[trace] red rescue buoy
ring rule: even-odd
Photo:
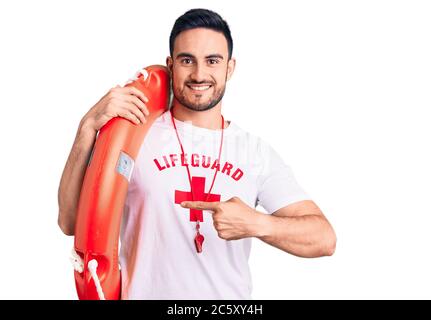
[[[117,117],[112,119],[99,131],[84,178],[79,201],[75,231],[75,237],[74,248],[82,263],[81,272],[75,270],[75,283],[79,299],[98,299],[104,296],[105,299],[120,299],[121,291],[121,277],[119,268],[118,253],[119,236],[121,220],[129,182],[140,147],[149,129],[155,120],[168,108],[169,96],[169,74],[166,67],[155,65],[148,67],[132,82],[125,85],[135,87],[143,92],[150,101],[146,104],[150,113],[146,123],[137,125],[125,119]],[[92,270],[91,266],[98,269]]]

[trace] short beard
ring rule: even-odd
[[[213,108],[214,107],[221,101],[225,93],[225,85],[221,90],[217,91],[213,97],[215,96],[215,98],[213,98],[206,104],[198,104],[187,102],[184,96],[180,96],[176,95],[174,90],[174,95],[175,99],[181,103],[182,105],[191,110],[196,111],[206,111]]]

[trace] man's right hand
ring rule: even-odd
[[[148,99],[141,91],[136,88],[131,86],[127,87],[121,87],[117,85],[116,87],[110,89],[107,94],[100,99],[87,113],[80,122],[87,128],[89,128],[97,132],[99,130],[110,120],[115,117],[121,117],[126,119],[137,125],[146,122],[146,117],[149,116],[149,111],[145,103],[148,103]]]

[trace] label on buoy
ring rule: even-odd
[[[118,173],[122,175],[130,182],[130,179],[133,171],[134,165],[134,161],[130,156],[125,153],[121,151],[120,155],[118,160],[116,169]]]

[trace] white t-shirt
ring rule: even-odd
[[[226,201],[235,196],[253,208],[259,204],[271,213],[289,204],[309,198],[295,180],[290,169],[273,149],[261,139],[246,132],[232,122],[225,128],[222,153],[220,163],[215,162],[219,153],[221,130],[212,130],[194,126],[189,122],[175,121],[186,156],[181,158],[181,151],[169,110],[158,118],[148,132],[137,157],[129,185],[122,225],[120,259],[122,278],[122,299],[251,299],[252,284],[248,261],[252,238],[228,241],[218,237],[210,211],[191,210],[180,206],[180,202],[191,198],[189,178],[185,164],[189,164],[195,200],[203,200],[209,190],[215,170],[219,170],[208,201]],[[196,219],[200,219],[200,229],[205,238],[202,253],[197,253],[194,241],[196,234]]]

